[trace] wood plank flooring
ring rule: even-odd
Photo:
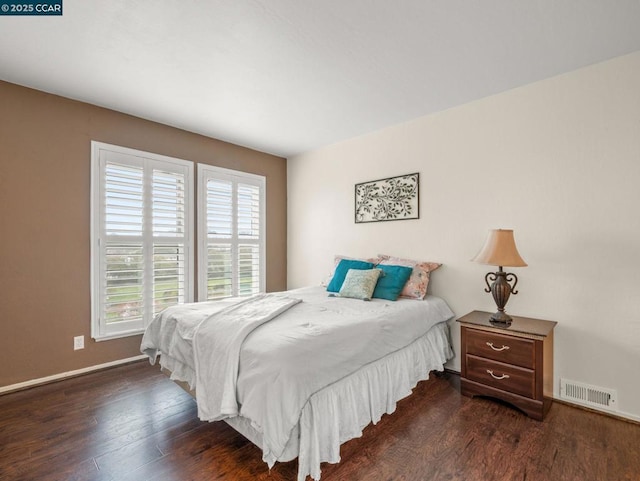
[[[224,423],[202,423],[197,419],[195,401],[147,362],[139,362],[20,392],[0,396],[0,481],[34,480],[151,481],[226,480],[296,481],[297,461],[278,464],[270,472],[262,461],[261,451]],[[458,375],[444,374],[419,384],[413,395],[399,403],[396,413],[365,429],[363,437],[344,444],[341,449],[342,462],[336,465],[323,464],[322,481],[376,481],[557,481],[640,481],[640,426],[564,405],[555,402],[544,422],[533,421],[512,408],[494,401],[478,398],[470,399],[460,395]]]

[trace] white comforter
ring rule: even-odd
[[[252,425],[263,437],[263,459],[271,466],[279,459],[301,418],[301,413],[311,396],[369,364],[406,347],[425,334],[436,324],[449,319],[454,315],[443,300],[429,296],[426,301],[403,300],[393,302],[382,300],[365,301],[328,297],[324,289],[314,287],[288,291],[286,295],[303,301],[270,321],[259,325],[247,335],[239,353],[239,368],[236,384],[240,415],[251,420]],[[202,376],[203,362],[194,360],[192,345],[201,342],[197,337],[204,321],[233,301],[223,301],[183,305],[168,309],[154,319],[144,335],[141,349],[154,360],[158,349],[164,353],[161,362],[193,386]]]
[[[236,416],[240,414],[240,407],[237,392],[237,383],[241,348],[247,336],[259,326],[271,320],[301,301],[300,299],[290,298],[280,294],[259,294],[243,300],[207,317],[198,327],[193,338],[193,343],[197,390],[196,395],[198,403],[198,415],[201,420],[214,421]]]

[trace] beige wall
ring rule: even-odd
[[[286,286],[286,160],[273,156],[94,106],[6,83],[0,83],[0,387],[139,355],[140,336],[96,343],[90,337],[90,141],[95,140],[198,162],[264,175],[267,179],[267,291],[283,290]],[[73,336],[85,335],[85,350],[73,351]]]
[[[473,309],[495,310],[491,296],[483,292],[483,276],[490,268],[469,262],[483,244],[488,228],[514,228],[518,249],[530,267],[512,269],[520,277],[519,294],[511,298],[506,310],[514,314],[556,320],[555,355],[555,392],[559,396],[559,377],[619,390],[619,409],[629,417],[640,420],[640,213],[640,52],[346,141],[288,160],[289,287],[316,284],[327,276],[334,253],[367,257],[381,252],[444,263],[432,276],[431,292],[446,299],[458,317]],[[420,220],[355,225],[353,221],[354,183],[415,172],[421,172]],[[451,322],[455,350],[459,353],[459,328]],[[454,369],[461,368],[458,357],[449,364]]]

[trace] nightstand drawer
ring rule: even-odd
[[[506,363],[528,368],[533,369],[535,365],[535,343],[533,340],[503,335],[497,333],[469,328],[467,328],[467,353],[486,358]]]
[[[521,395],[530,398],[535,398],[535,378],[534,371],[516,366],[494,361],[468,354],[465,359],[466,365],[466,377],[471,380],[502,390]]]

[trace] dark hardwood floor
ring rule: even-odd
[[[145,361],[19,392],[0,396],[0,480],[94,480],[99,481],[186,480],[253,480],[296,481],[297,461],[276,465],[270,472],[262,461],[261,451],[224,423],[202,423],[197,419],[195,403],[191,397]],[[554,402],[545,422],[534,421],[506,405],[480,398],[470,399],[460,395],[458,375],[444,374],[419,384],[412,396],[400,402],[396,413],[367,428],[362,437],[342,445],[340,465],[323,465],[322,480],[487,481],[514,481],[555,480],[598,481],[640,480],[640,426]]]

